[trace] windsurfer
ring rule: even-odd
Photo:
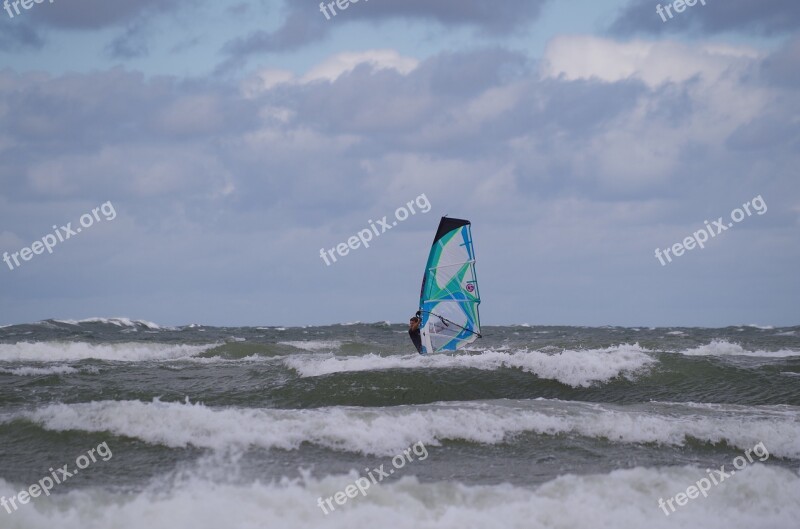
[[[409,328],[408,332],[411,339],[419,354],[421,354],[422,350],[422,342],[420,332],[420,320],[419,313],[418,311],[416,315],[410,319]]]

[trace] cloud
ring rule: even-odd
[[[373,20],[384,20],[394,18],[402,18],[435,21],[446,27],[461,26],[470,26],[489,34],[501,34],[519,29],[527,25],[538,18],[542,8],[549,0],[510,0],[500,3],[485,2],[478,0],[441,0],[434,2],[423,0],[388,0],[357,7],[362,9],[352,9],[345,14],[359,18]]]
[[[222,50],[230,56],[226,64],[233,65],[240,63],[243,58],[252,54],[291,51],[324,40],[334,30],[347,22],[366,21],[374,23],[402,19],[436,23],[445,28],[465,27],[473,28],[486,35],[500,35],[519,30],[538,18],[542,8],[549,0],[507,0],[501,3],[493,3],[480,0],[390,0],[373,1],[361,0],[361,3],[351,3],[345,11],[337,10],[337,14],[326,19],[316,2],[286,2],[287,15],[281,26],[273,31],[256,31],[247,36],[228,42]]]
[[[140,0],[133,2],[126,0],[81,0],[79,8],[72,2],[56,1],[32,10],[25,14],[38,24],[65,29],[98,29],[123,25],[134,20],[141,18],[173,11],[181,7],[196,4],[187,0]]]
[[[732,66],[751,63],[760,56],[760,52],[745,46],[725,46],[709,43],[689,45],[674,41],[638,41],[622,42],[591,36],[557,37],[548,43],[542,62],[542,72],[549,77],[559,77],[567,80],[586,79],[596,79],[608,82],[615,82],[633,78],[643,81],[649,86],[654,87],[666,82],[683,83],[697,76],[715,79],[725,74]]]
[[[205,173],[192,163],[190,152],[224,177],[207,185],[213,197],[233,179],[244,203],[263,193],[314,204],[330,212],[343,193],[338,185],[321,185],[311,175],[323,174],[350,190],[365,187],[378,174],[396,174],[388,163],[438,166],[443,160],[468,161],[502,179],[500,188],[553,197],[565,192],[607,197],[656,197],[676,191],[676,179],[688,183],[704,166],[746,170],[730,153],[761,147],[767,138],[791,140],[796,127],[789,113],[777,111],[798,104],[793,92],[771,84],[772,68],[786,60],[786,49],[764,58],[750,48],[643,41],[621,42],[579,35],[552,39],[538,64],[521,54],[491,48],[462,53],[443,53],[421,62],[386,49],[332,55],[300,75],[268,69],[253,75],[232,91],[211,81],[183,85],[170,78],[149,79],[122,71],[51,78],[5,74],[0,95],[11,102],[2,118],[15,133],[5,140],[17,155],[8,168],[29,176],[28,193],[44,193],[48,188],[66,197],[130,158],[124,191],[163,197],[186,191],[187,179],[165,180],[158,186],[160,168],[182,175]],[[183,154],[170,166],[169,153],[178,147]],[[82,172],[79,186],[69,184],[70,174]],[[475,188],[488,186],[475,173]],[[368,203],[375,195],[362,193],[360,200]],[[47,162],[26,162],[34,154]]]
[[[388,299],[412,298],[404,284],[416,284],[434,215],[465,214],[481,232],[481,263],[487,277],[526,276],[533,260],[551,304],[571,285],[581,284],[569,308],[593,306],[584,296],[621,296],[665,282],[665,292],[701,288],[700,280],[720,268],[774,266],[791,246],[800,198],[796,181],[800,104],[794,77],[780,72],[795,60],[794,43],[765,57],[749,48],[574,36],[552,39],[539,63],[522,53],[497,48],[441,53],[419,62],[390,49],[334,54],[298,74],[266,69],[237,84],[212,78],[149,77],[122,70],[57,76],[0,71],[0,156],[0,222],[3,241],[29,241],[88,208],[111,199],[120,213],[118,233],[90,251],[82,239],[52,259],[38,261],[27,269],[45,284],[56,280],[101,290],[135,269],[125,307],[134,299],[151,320],[169,308],[170,318],[191,318],[208,297],[236,306],[244,299],[270,300],[258,319],[304,323],[358,316],[375,285],[364,280],[364,270],[383,270],[394,279]],[[651,250],[681,240],[706,218],[717,218],[759,193],[767,200],[771,213],[739,228],[700,259],[687,259],[664,276]],[[435,208],[429,217],[415,216],[370,248],[326,270],[317,254],[424,192]],[[490,289],[505,296],[509,319],[530,302],[497,279]],[[333,315],[304,305],[308,292],[344,300]],[[763,288],[771,294],[785,292],[785,273]],[[53,267],[79,262],[82,275],[68,276]],[[24,299],[22,287],[9,293],[9,300]],[[369,310],[392,314],[388,303]]]
[[[10,28],[4,29],[0,41],[0,49],[14,51],[25,48],[41,49],[44,44],[44,39],[40,34],[46,34],[48,29],[70,30],[80,32],[112,28],[123,30],[106,45],[106,53],[115,59],[129,59],[144,56],[148,51],[147,43],[148,31],[155,17],[175,12],[184,7],[192,6],[197,8],[197,4],[184,0],[143,0],[132,2],[124,0],[82,0],[78,7],[72,2],[58,1],[44,4],[25,13],[25,23],[18,23],[15,19]]]
[[[34,28],[29,25],[22,23],[15,23],[3,28],[3,30],[0,34],[0,50],[4,52],[14,52],[27,49],[41,49],[44,44],[44,40]]]
[[[13,130],[18,155],[35,148],[42,161],[30,165],[22,155],[11,165],[28,177],[28,193],[69,196],[127,165],[118,192],[169,199],[188,193],[191,173],[203,182],[200,196],[236,198],[244,210],[283,203],[284,215],[302,222],[342,215],[337,205],[349,195],[364,206],[380,199],[371,181],[382,178],[395,197],[410,182],[421,186],[435,173],[439,189],[501,189],[510,201],[563,196],[651,199],[688,191],[699,172],[734,172],[749,180],[761,169],[735,155],[770,145],[778,151],[774,164],[787,156],[796,126],[787,115],[774,111],[776,100],[794,106],[797,98],[790,92],[770,85],[765,65],[781,60],[786,51],[764,58],[750,48],[643,41],[619,42],[609,39],[578,36],[552,39],[540,63],[531,63],[524,55],[492,48],[466,53],[444,53],[420,62],[388,49],[335,54],[299,75],[273,70],[260,71],[232,91],[208,82],[183,86],[170,79],[148,80],[122,71],[46,80],[12,76],[10,84],[26,97],[3,117]],[[482,192],[463,199],[484,200]],[[86,123],[105,123],[99,129]]]
[[[800,86],[800,37],[796,37],[786,43],[785,46],[765,60],[762,65],[762,72],[768,80],[777,84],[788,87],[796,87]]]
[[[639,0],[630,0],[629,4],[622,9],[610,28],[612,34],[628,36],[638,33],[659,34],[669,32],[691,32],[705,34],[713,34],[725,32],[737,32],[770,36],[787,34],[800,28],[800,4],[794,0],[708,0],[705,6],[698,2],[695,6],[686,8],[682,13],[673,13],[673,17],[665,22],[656,11],[657,2],[643,2]],[[672,2],[662,1],[660,5],[667,5]]]
[[[145,56],[148,51],[146,35],[147,31],[143,21],[139,20],[128,24],[124,32],[113,39],[111,43],[107,46],[106,51],[111,57],[119,59],[130,59]]]
[[[407,74],[417,68],[419,61],[413,58],[403,56],[394,50],[367,50],[360,52],[346,52],[332,55],[319,64],[312,67],[308,72],[301,76],[297,76],[290,71],[266,69],[258,72],[245,82],[245,92],[251,96],[285,83],[298,84],[305,84],[317,81],[335,82],[340,76],[350,73],[358,67],[364,67],[373,72],[384,70],[393,70],[403,75]]]
[[[279,52],[293,50],[325,39],[330,28],[315,10],[308,8],[309,4],[305,3],[294,3],[286,19],[276,31],[256,31],[244,37],[237,38],[225,44],[222,51],[235,58],[241,58],[253,54],[267,52]]]
[[[416,59],[402,56],[394,50],[369,50],[362,52],[340,53],[329,58],[309,71],[303,78],[304,83],[316,80],[323,80],[334,81],[343,74],[351,72],[359,65],[368,65],[372,70],[393,69],[404,76],[416,68],[419,63]]]

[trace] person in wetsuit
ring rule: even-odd
[[[411,339],[418,352],[418,353],[422,354],[422,344],[420,332],[420,322],[419,311],[415,316],[410,319],[409,328],[408,332]]]

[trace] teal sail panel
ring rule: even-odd
[[[480,337],[480,322],[478,308],[480,298],[475,269],[475,257],[470,222],[466,220],[442,217],[428,259],[423,279],[420,297],[422,352],[424,354],[458,350]]]

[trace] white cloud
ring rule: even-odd
[[[353,70],[358,66],[364,64],[370,65],[374,71],[385,69],[392,69],[404,75],[408,74],[417,68],[418,60],[408,57],[404,57],[394,50],[368,50],[363,52],[349,52],[333,55],[325,61],[311,69],[302,79],[304,83],[320,80],[334,81],[340,76]]]
[[[652,88],[667,82],[684,82],[698,75],[710,80],[717,79],[731,67],[749,63],[760,56],[756,50],[742,46],[729,46],[707,43],[691,45],[673,41],[652,42],[639,40],[624,42],[591,36],[560,36],[548,42],[542,62],[541,73],[544,77],[562,78],[566,80],[595,79],[607,82],[615,82],[632,78],[640,80]]]
[[[176,134],[187,134],[212,131],[221,125],[224,119],[222,110],[216,97],[208,95],[198,95],[182,98],[173,103],[160,114],[158,121],[161,127],[166,131]]]
[[[375,71],[389,69],[394,70],[403,75],[407,75],[418,67],[419,61],[413,58],[400,55],[397,51],[389,49],[380,49],[358,52],[344,52],[333,55],[311,68],[303,75],[298,77],[288,70],[266,69],[259,72],[244,82],[242,90],[247,97],[252,97],[263,91],[269,90],[276,86],[283,84],[306,84],[317,81],[326,81],[333,82],[341,76],[352,71],[360,65],[368,65]]]
[[[548,45],[540,67],[541,77],[566,81],[593,81],[612,83],[636,80],[645,84],[647,91],[637,97],[635,104],[630,110],[615,117],[578,152],[564,151],[561,155],[573,169],[576,177],[597,182],[605,189],[617,192],[665,185],[687,170],[696,171],[698,167],[686,168],[686,154],[692,150],[704,152],[707,159],[728,157],[726,141],[737,128],[762,115],[774,102],[773,88],[747,81],[748,74],[762,56],[749,47],[701,43],[691,45],[670,41],[635,41],[623,42],[590,36],[566,36],[553,39]],[[559,157],[559,150],[550,155]]]

